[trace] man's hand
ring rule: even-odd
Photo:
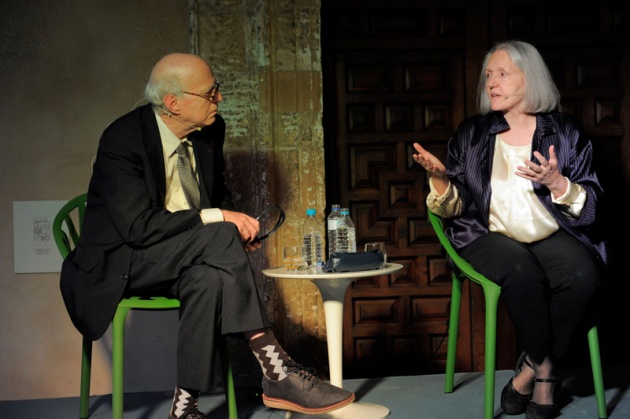
[[[255,218],[243,213],[225,210],[221,210],[225,221],[234,223],[237,227],[243,242],[248,250],[254,250],[261,247],[261,243],[253,241],[256,237],[260,229],[259,221]]]

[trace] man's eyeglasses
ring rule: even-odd
[[[193,95],[205,99],[210,102],[215,103],[216,103],[216,96],[219,92],[219,90],[221,82],[215,82],[214,84],[208,92],[204,94],[200,94],[192,92],[186,91],[182,91],[182,93],[187,94]]]

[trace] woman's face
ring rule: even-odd
[[[486,78],[486,92],[490,100],[491,108],[494,111],[509,111],[516,110],[524,106],[525,84],[525,78],[523,73],[513,63],[506,51],[500,50],[493,53],[490,57],[484,70]]]

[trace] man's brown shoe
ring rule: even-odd
[[[287,375],[283,380],[273,381],[263,376],[263,403],[267,406],[273,408],[293,411],[308,414],[320,414],[341,408],[353,402],[355,398],[354,393],[332,385],[317,378],[314,374],[314,370],[305,368],[291,361],[286,363],[284,368]]]

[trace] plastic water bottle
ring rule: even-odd
[[[331,254],[336,251],[337,239],[337,227],[338,221],[341,216],[340,211],[340,204],[333,204],[331,207],[331,211],[327,218],[327,229],[328,251],[328,258],[330,258]]]
[[[308,268],[321,268],[323,266],[322,235],[319,222],[316,217],[316,210],[309,208],[306,212],[307,217],[303,224],[303,251],[305,263],[306,263]]]
[[[349,214],[348,208],[343,208],[340,210],[341,218],[337,225],[337,237],[336,252],[356,252],[356,236],[354,224]]]

